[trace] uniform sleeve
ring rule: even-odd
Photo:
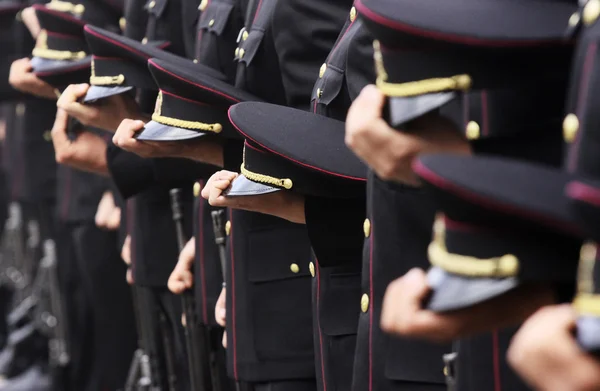
[[[316,197],[306,196],[305,201],[305,215],[308,234],[315,254],[321,265],[326,266],[334,266],[342,264],[355,263],[360,264],[362,260],[362,250],[364,238],[363,225],[366,214],[366,199],[362,197],[346,199]]]
[[[326,59],[348,16],[352,5],[352,1],[344,0],[325,1],[317,0],[288,0],[280,4],[274,15],[273,28],[274,40],[281,69],[281,74],[288,106],[305,110],[309,110],[312,88],[319,75],[319,68]]]
[[[373,57],[373,38],[364,26],[361,25],[349,48],[346,63],[346,81],[350,98],[353,101],[366,85],[374,83],[376,78]],[[363,23],[360,19],[353,23]]]
[[[153,159],[154,173],[157,182],[171,188],[184,186],[196,180],[210,177],[210,176],[221,169],[219,167],[208,164],[199,163],[188,159],[165,158]]]
[[[111,141],[107,148],[107,162],[109,171],[116,187],[123,198],[127,199],[151,187],[155,182],[153,164],[151,160],[142,158],[132,153],[127,152],[117,147]]]

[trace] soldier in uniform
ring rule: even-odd
[[[96,228],[94,218],[100,198],[108,186],[107,179],[59,164],[57,214],[59,226],[58,232],[59,258],[63,263],[59,269],[65,297],[69,298],[67,309],[72,363],[67,387],[86,389],[115,388],[123,384],[128,368],[128,358],[132,354],[135,342],[135,331],[130,300],[126,299],[130,293],[123,279],[124,269],[119,259],[115,234]],[[50,5],[48,10],[41,7],[35,8],[43,33],[43,40],[34,51],[33,67],[36,74],[56,83],[55,87],[62,87],[71,82],[81,81],[77,67],[82,65],[75,64],[71,80],[58,70],[59,63],[71,60],[77,64],[78,58],[72,57],[88,51],[83,34],[84,23],[75,17],[86,18],[85,4],[75,11],[76,17],[55,10],[57,6]],[[93,20],[115,26],[121,11],[111,8],[99,9],[90,3],[87,10]],[[49,149],[53,160],[55,152],[60,163],[65,162],[66,135],[60,132],[66,117],[59,114],[57,130],[53,135],[55,150]],[[107,327],[106,321],[119,322],[120,328]],[[97,136],[91,134],[83,136],[88,140]],[[99,168],[95,173],[107,173]],[[86,65],[89,73],[89,57]],[[105,288],[107,283],[110,288],[108,292]],[[121,359],[116,362],[114,355]]]
[[[306,251],[300,251],[304,246],[299,245],[291,254],[280,253],[280,250],[262,254],[268,249],[272,250],[276,247],[258,246],[251,255],[244,243],[248,240],[254,243],[261,238],[278,244],[277,249],[285,242],[292,239],[300,229],[278,220],[256,215],[252,230],[256,230],[260,226],[269,227],[268,232],[262,232],[259,238],[253,239],[246,236],[252,214],[241,211],[233,211],[234,221],[230,221],[231,232],[236,240],[230,246],[236,255],[234,273],[228,285],[234,284],[236,299],[228,295],[228,341],[229,369],[236,379],[257,383],[273,382],[281,378],[280,386],[290,385],[290,381],[283,382],[284,379],[311,377],[314,370],[310,345],[304,337],[292,346],[273,335],[273,328],[267,325],[273,321],[271,313],[266,313],[259,307],[251,316],[257,320],[250,320],[245,313],[239,310],[244,307],[239,300],[257,296],[251,302],[258,300],[259,295],[267,295],[271,298],[280,296],[282,301],[298,302],[290,296],[302,298],[302,289],[294,289],[291,285],[308,285],[308,268],[304,270],[298,269],[299,264],[295,261],[289,270],[299,276],[288,280],[289,271],[276,272],[275,267],[260,267],[254,264],[260,259],[261,264],[270,260],[285,258],[297,261],[303,258],[302,253],[308,258],[308,246],[306,241]],[[313,43],[318,49],[310,50],[311,46],[303,46],[294,41],[293,46],[285,40],[291,38],[292,30],[288,32],[282,21],[289,17],[312,17],[312,22],[331,28],[333,32],[341,28],[341,23],[334,25],[332,16],[344,7],[340,5],[329,5],[322,10],[315,9],[305,14],[297,12],[290,4],[258,3],[248,6],[246,29],[240,33],[240,47],[236,50],[237,58],[240,63],[236,85],[243,87],[263,98],[276,102],[287,100],[290,105],[296,106],[303,91],[299,87],[301,83],[291,85],[292,77],[308,77],[307,66],[309,62],[289,63],[285,60],[300,52],[316,59],[322,52],[331,49],[322,41],[318,40]],[[293,310],[296,314],[289,316],[303,321],[289,322],[285,324],[295,324],[298,330],[304,330],[306,326],[310,327],[310,320],[306,321],[306,314],[297,310],[301,308],[309,308],[298,305]],[[282,68],[284,78],[283,85],[273,82],[263,83],[259,75],[270,75],[278,74],[278,67]],[[238,156],[229,165],[229,151],[235,151],[226,144],[224,148],[225,166],[237,168],[241,154],[239,149],[234,153]],[[289,368],[281,361],[281,357],[295,357],[296,363],[289,361]],[[255,349],[245,342],[251,334],[255,334]],[[244,271],[241,267],[248,268],[251,281],[244,281]],[[261,356],[274,362],[269,364],[256,361]],[[273,294],[272,289],[279,291],[278,285],[281,285],[281,294]],[[272,57],[273,49],[277,50],[278,57]],[[307,336],[305,331],[294,334]],[[262,370],[250,370],[257,365]],[[333,33],[329,38],[331,43],[335,37]],[[305,386],[310,387],[310,381],[305,381]],[[277,232],[277,241],[271,232]],[[321,60],[314,66],[317,70]],[[282,318],[281,309],[277,318]],[[233,294],[228,288],[227,295]],[[274,310],[280,305],[272,305]],[[239,293],[248,290],[246,295]],[[283,17],[277,17],[279,11]],[[299,381],[297,386],[304,386]],[[275,42],[270,41],[273,35]],[[308,298],[306,291],[303,297]],[[283,226],[289,226],[284,231]],[[301,264],[307,264],[306,260]]]
[[[411,237],[409,241],[421,258],[424,266],[436,206],[427,192],[407,185],[416,186],[420,184],[410,167],[413,157],[421,153],[442,151],[456,154],[487,153],[503,153],[522,158],[556,164],[560,159],[557,153],[556,133],[547,134],[548,126],[557,122],[567,63],[556,63],[555,74],[537,73],[535,77],[524,76],[514,69],[524,69],[514,65],[525,58],[517,47],[526,44],[531,67],[537,62],[539,69],[548,69],[545,61],[554,52],[563,54],[562,58],[569,58],[569,45],[538,50],[539,42],[509,28],[498,22],[486,24],[497,29],[481,33],[474,24],[465,30],[458,28],[462,8],[452,5],[445,11],[454,13],[447,21],[438,23],[424,16],[434,8],[425,4],[416,12],[407,12],[402,2],[392,6],[378,1],[362,1],[356,6],[379,44],[376,55],[379,91],[369,86],[355,102],[347,121],[347,144],[374,169],[372,193],[374,212],[382,205],[385,216],[369,224],[373,257],[377,252],[377,223],[383,224],[381,231],[399,245],[403,242],[397,238]],[[502,363],[503,352],[511,336],[511,331],[495,331],[487,335],[458,342],[458,389],[487,389],[509,384],[512,390],[523,387]],[[413,220],[405,216],[388,219],[389,211],[408,206],[407,211],[413,212],[418,204],[424,209],[415,214],[422,228],[419,235],[411,222],[409,232],[395,230]],[[403,202],[392,205],[384,202],[384,194],[406,197],[412,192],[415,204]],[[533,153],[528,142],[532,136],[544,150]],[[447,332],[429,336],[433,339],[449,339],[456,335]],[[503,60],[500,71],[493,66],[495,56],[501,56]],[[414,271],[410,276],[412,283],[419,277],[424,285],[426,278]],[[427,290],[423,289],[413,301],[425,300]],[[387,254],[406,254],[405,249],[399,247]],[[553,91],[539,87],[550,79]],[[449,84],[437,85],[430,80],[447,80]],[[390,125],[381,120],[384,103],[386,108],[384,117]],[[438,283],[432,273],[428,284]],[[384,310],[394,303],[390,297],[388,305],[384,300]],[[413,319],[416,329],[418,318],[408,317],[406,323]],[[519,12],[505,12],[509,19]],[[518,104],[515,95],[528,104]],[[564,13],[572,9],[562,3]],[[384,180],[403,183],[400,187]],[[527,138],[519,137],[526,128]],[[440,293],[439,297],[448,297],[448,293]],[[382,324],[387,325],[384,311]],[[500,6],[491,1],[489,7]],[[418,45],[419,51],[409,50]],[[389,97],[385,101],[381,92]],[[395,133],[392,128],[403,129]],[[493,77],[485,75],[490,70]],[[480,61],[472,61],[472,55]],[[417,365],[412,373],[418,373]]]

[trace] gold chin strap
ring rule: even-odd
[[[288,190],[293,187],[293,183],[291,179],[286,178],[282,179],[273,177],[266,175],[261,174],[252,172],[245,168],[244,162],[241,166],[241,173],[247,178],[252,181],[266,184],[271,185],[277,187],[284,188]]]
[[[600,316],[600,295],[596,294],[579,293],[575,298],[573,302],[573,306],[576,311],[580,314],[587,315]]]
[[[376,84],[379,90],[387,96],[392,97],[410,97],[423,95],[433,93],[438,93],[448,91],[468,91],[472,85],[472,81],[470,76],[466,74],[462,74],[443,78],[435,78],[409,82],[403,83],[391,83],[387,82],[388,76],[384,66],[382,53],[379,41],[375,40],[373,43],[374,51],[375,68],[377,75]]]
[[[246,155],[246,145],[244,145],[243,150],[243,162],[241,166],[241,173],[247,178],[252,181],[266,184],[281,188],[290,189],[293,187],[293,183],[291,179],[287,178],[277,178],[270,176],[257,173],[250,171],[245,167]]]
[[[125,76],[121,74],[114,76],[96,76],[95,71],[95,64],[93,59],[91,65],[91,69],[90,84],[98,86],[117,86],[123,84],[125,81]]]
[[[52,60],[78,60],[84,58],[87,54],[83,51],[76,52],[68,51],[63,51],[59,50],[49,49],[47,42],[47,30],[41,30],[37,38],[36,43],[36,47],[33,49],[32,54],[33,56]]]
[[[592,242],[586,242],[581,246],[578,274],[577,288],[578,292],[573,302],[573,306],[578,313],[589,315],[600,316],[600,295],[594,293],[595,289],[593,275],[596,262],[596,257],[597,245]]]
[[[152,120],[159,123],[169,126],[180,128],[216,133],[220,133],[224,127],[219,123],[209,124],[200,122],[183,120],[175,118],[168,117],[162,115],[162,109],[163,95],[160,91],[156,101],[155,107],[155,111],[152,116]]]
[[[69,2],[57,0],[52,0],[51,2],[46,4],[46,8],[53,10],[70,13],[78,16],[82,15],[85,11],[85,6],[81,4],[74,4]]]
[[[519,270],[519,261],[517,257],[511,254],[485,259],[449,253],[446,248],[443,237],[443,233],[440,233],[438,226],[433,240],[428,249],[429,260],[432,265],[439,267],[448,272],[454,274],[474,278],[503,278],[516,276]]]
[[[43,48],[34,48],[32,52],[32,56],[53,60],[59,60],[63,61],[70,60],[68,61],[78,60],[82,59],[86,57],[86,53],[82,51],[78,52],[64,51],[55,50]]]

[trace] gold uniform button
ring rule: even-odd
[[[73,8],[73,12],[80,15],[84,13],[85,11],[85,6],[82,4],[78,4]]]
[[[208,4],[208,0],[202,0],[198,8],[198,10],[203,11],[206,9]]]
[[[294,273],[296,274],[297,273],[301,270],[300,269],[298,265],[299,264],[294,263],[290,265],[290,270]]]
[[[25,114],[26,108],[24,103],[18,103],[16,107],[16,115],[20,117],[21,117]]]
[[[209,22],[208,26],[211,27],[215,24],[215,20],[213,19],[212,18]]]
[[[466,136],[468,140],[474,140],[479,139],[480,135],[480,127],[478,123],[474,121],[469,121],[466,127]]]
[[[239,57],[240,59],[244,57],[245,51],[243,48],[240,48],[239,53]]]
[[[149,9],[153,9],[155,7],[156,3],[154,0],[152,0],[149,4]]]
[[[121,19],[120,17],[119,24],[120,28],[123,32],[126,28],[126,18],[122,17]]]
[[[239,54],[240,48],[238,48],[240,47],[236,48],[234,54],[236,58],[240,55]]]
[[[148,42],[148,38],[146,37],[144,37],[141,42],[143,44],[147,44]]]
[[[201,187],[199,182],[195,182],[193,186],[193,193],[195,197],[198,197],[200,194]]]
[[[43,139],[48,142],[52,140],[51,132],[52,131],[48,130],[43,133]]]
[[[225,231],[227,236],[231,235],[230,234],[231,228],[231,222],[228,220],[225,225]]]
[[[600,15],[600,0],[589,0],[583,9],[582,18],[585,25],[590,25],[596,21]]]
[[[321,88],[317,88],[317,93],[316,91],[317,97],[317,98],[321,98],[323,93],[323,90]]]
[[[369,297],[366,293],[362,295],[361,300],[361,310],[364,314],[365,313],[368,311],[369,307]]]
[[[351,8],[350,15],[350,21],[353,22],[355,21],[357,15],[357,11],[355,7],[354,6]]]
[[[309,265],[309,270],[312,277],[315,277],[315,266],[313,262],[310,262]]]
[[[325,63],[320,67],[319,76],[321,79],[324,75],[327,69],[327,64]]]
[[[444,366],[443,371],[444,376],[447,376],[445,377],[449,376],[449,370],[447,366]]]
[[[371,229],[371,224],[369,219],[368,218],[364,220],[363,227],[364,234],[367,239],[370,235]]]
[[[198,59],[194,59],[193,62],[193,63],[197,64],[198,63]]]
[[[242,40],[245,41],[246,41],[249,35],[249,34],[245,29],[242,34]]]
[[[576,137],[577,133],[579,129],[579,121],[576,115],[571,113],[567,115],[564,119],[563,124],[563,135],[565,142],[570,143],[574,141]]]
[[[569,19],[568,24],[570,27],[574,27],[578,25],[580,21],[581,17],[579,13],[580,12],[574,12]]]

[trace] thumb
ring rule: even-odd
[[[68,115],[66,111],[62,109],[58,108],[57,111],[54,123],[52,130],[53,137],[60,137],[57,141],[61,141],[67,138],[66,132],[68,124]]]
[[[382,116],[383,107],[385,102],[385,97],[375,85],[366,85],[352,104],[347,116],[347,122],[356,121],[369,121],[374,118],[378,118]]]
[[[428,293],[430,289],[427,283],[426,276],[425,272],[421,269],[417,268],[412,268],[403,278],[405,282],[408,292],[411,292],[411,296],[420,301],[424,299]]]

